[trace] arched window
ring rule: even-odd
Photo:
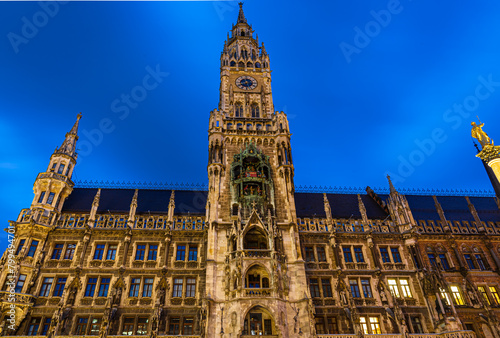
[[[240,35],[243,36],[245,36],[245,32],[243,31],[241,31]]]
[[[251,109],[251,114],[252,114],[251,116],[255,118],[259,118],[260,116],[259,107],[256,103],[252,104]]]
[[[256,126],[256,130],[262,130],[262,125],[261,124],[257,124]]]
[[[238,130],[242,130],[242,125],[243,124],[239,123],[236,125],[237,129]]]
[[[269,276],[266,269],[260,265],[253,265],[247,272],[245,279],[245,288],[254,289],[265,288],[269,288]]]
[[[246,130],[251,130],[252,128],[252,124],[247,124],[246,126]]]
[[[255,63],[255,68],[260,68],[261,66],[262,65],[258,62]]]
[[[254,228],[250,230],[249,230],[245,236],[244,239],[244,249],[267,249],[267,238],[263,232],[255,228]]]
[[[235,67],[236,66],[236,62],[235,61],[231,61],[230,64],[231,67]]]
[[[243,115],[243,108],[242,104],[238,102],[237,104],[236,102],[235,109],[235,117],[242,117]]]
[[[247,62],[247,66],[248,68],[252,68],[253,66],[251,62]]]
[[[228,123],[227,125],[227,129],[230,130],[232,129],[232,123]]]
[[[245,59],[249,58],[248,57],[248,51],[245,49],[243,49],[241,53],[242,53],[242,57]]]
[[[245,63],[241,61],[238,63],[238,67],[240,68],[244,68],[245,67]]]
[[[270,124],[266,124],[266,130],[269,131],[271,130],[271,125]]]
[[[245,317],[243,330],[241,334],[245,335],[258,336],[265,335],[269,336],[276,335],[275,329],[275,322],[270,312],[264,308],[260,306],[256,306],[250,310]]]

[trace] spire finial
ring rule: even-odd
[[[71,129],[68,133],[66,133],[64,142],[62,143],[61,147],[57,148],[56,147],[55,153],[63,153],[76,158],[75,156],[76,154],[76,142],[78,139],[78,134],[79,122],[82,116],[81,112],[77,115],[77,119],[75,123]]]
[[[387,177],[390,187],[390,191],[391,193],[396,192],[397,192],[393,184],[389,175],[387,175]]]
[[[242,6],[243,6],[243,2],[239,2],[239,8],[240,6],[239,13],[237,23],[245,23],[247,22],[245,17],[244,14]]]

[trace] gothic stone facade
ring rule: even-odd
[[[9,229],[15,229],[15,239],[1,259],[2,334],[24,336],[133,336],[246,337],[257,335],[267,337],[354,337],[369,334],[416,335],[499,338],[500,298],[500,207],[498,198],[487,197],[402,195],[390,184],[390,194],[381,195],[368,188],[364,194],[296,193],[293,180],[294,170],[287,117],[273,108],[269,57],[241,11],[225,44],[221,59],[220,107],[209,114],[209,136],[208,191],[147,189],[75,188],[71,178],[77,158],[76,149],[80,116],[60,147],[52,155],[46,171],[39,174],[34,184],[34,198],[30,207],[21,211],[17,220],[10,222]]]

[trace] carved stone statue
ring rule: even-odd
[[[472,129],[471,133],[473,138],[476,138],[484,149],[485,145],[492,144],[492,142],[488,135],[481,129],[484,125],[484,123],[480,123],[478,126],[474,121],[470,124],[472,125]]]
[[[69,305],[74,305],[74,304],[76,297],[77,290],[76,287],[72,287],[70,290],[67,301],[68,306]]]

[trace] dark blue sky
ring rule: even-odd
[[[367,186],[386,187],[386,172],[392,172],[397,187],[424,188],[492,189],[480,160],[476,158],[470,134],[470,121],[479,115],[489,135],[500,144],[500,20],[500,3],[496,1],[468,2],[418,0],[384,1],[281,1],[249,0],[244,5],[246,17],[264,43],[271,59],[275,110],[285,110],[289,117],[295,165],[296,185]],[[38,2],[0,2],[0,130],[3,142],[0,160],[0,210],[5,228],[7,219],[15,219],[21,208],[29,206],[33,197],[32,184],[38,172],[45,170],[54,148],[60,145],[79,112],[83,113],[80,128],[81,154],[73,179],[92,180],[206,182],[208,115],[218,105],[219,59],[226,36],[238,14],[236,1],[205,2],[70,2],[46,9],[52,14],[47,16]],[[122,95],[130,95],[148,73],[147,67],[169,74],[125,115],[121,101]],[[109,132],[90,143],[103,122]]]

